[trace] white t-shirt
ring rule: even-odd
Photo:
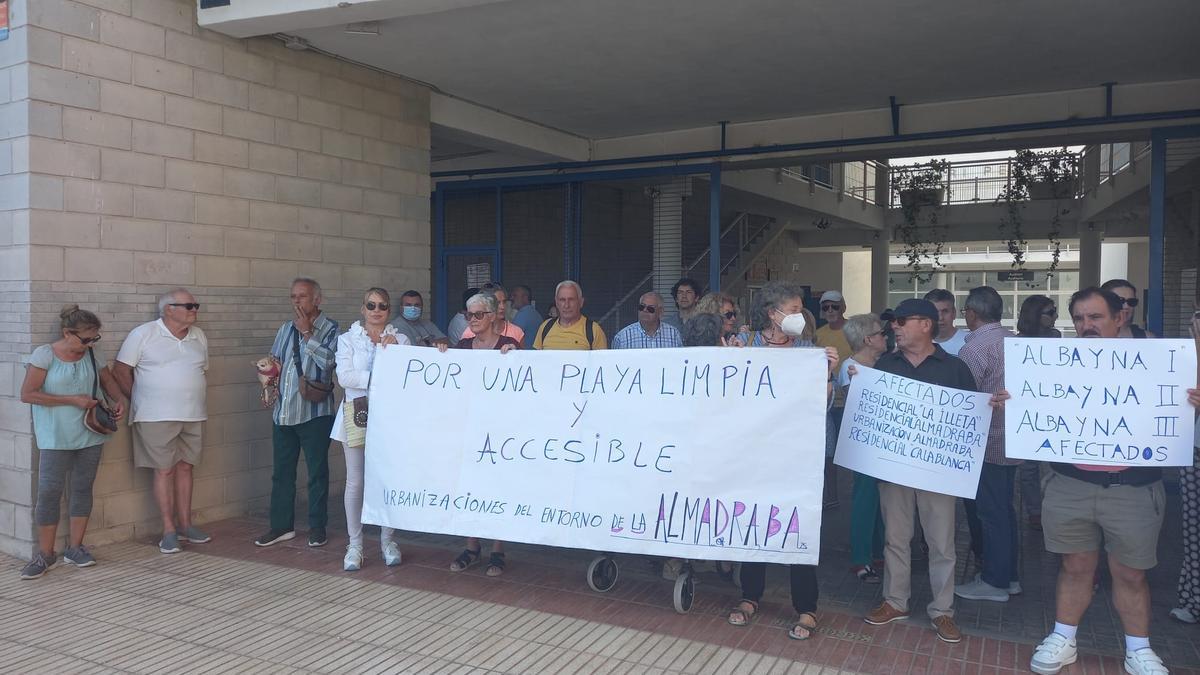
[[[135,422],[176,421],[202,421],[206,419],[206,371],[208,367],[208,347],[206,338],[202,330],[193,325],[182,340],[175,337],[160,319],[139,326],[132,330],[123,343],[116,360],[132,367],[134,371],[130,421]]]
[[[957,356],[959,352],[964,345],[966,339],[970,332],[967,328],[957,328],[955,334],[949,339],[944,341],[934,340],[943,350],[952,355]]]
[[[855,366],[861,369],[861,365],[856,362],[852,357],[848,357],[842,361],[835,379],[835,388],[840,389],[849,386],[851,378],[848,371],[850,366]]]

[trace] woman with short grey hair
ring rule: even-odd
[[[853,471],[852,504],[850,534],[851,556],[851,569],[859,580],[871,584],[881,583],[880,571],[883,559],[884,532],[879,500],[878,481],[873,477]],[[843,329],[853,354],[841,363],[835,384],[844,394],[849,388],[850,381],[849,368],[853,366],[873,367],[877,360],[886,350],[887,344],[883,323],[876,314],[854,315],[848,319]]]

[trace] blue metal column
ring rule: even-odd
[[[1163,285],[1164,281],[1166,172],[1166,159],[1167,139],[1163,130],[1154,130],[1151,137],[1150,215],[1149,277],[1148,282],[1147,297],[1148,329],[1159,335],[1163,335],[1164,311],[1164,300]]]
[[[434,285],[433,292],[436,298],[436,302],[432,304],[433,321],[439,325],[444,325],[447,310],[448,274],[445,247],[445,226],[444,222],[445,206],[445,190],[434,190],[433,197],[434,230],[433,235],[434,257],[437,267],[434,273]]]
[[[709,239],[710,237],[709,281],[708,285],[711,292],[716,292],[720,290],[721,264],[720,226],[721,222],[721,168],[720,164],[714,164],[710,170]]]
[[[495,192],[496,196],[495,211],[496,215],[495,254],[494,260],[495,264],[492,274],[492,281],[503,283],[503,188],[498,186]]]

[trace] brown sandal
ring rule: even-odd
[[[748,625],[757,613],[759,607],[758,602],[746,599],[742,599],[739,603],[728,615],[727,620],[730,625],[742,627]],[[742,607],[749,606],[748,610]]]
[[[811,612],[805,612],[800,614],[799,618],[788,632],[788,637],[794,640],[802,641],[810,639],[817,628],[817,622],[816,615]],[[804,622],[805,617],[811,618],[811,624]]]

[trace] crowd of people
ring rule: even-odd
[[[1149,643],[1150,597],[1145,571],[1154,567],[1165,502],[1160,469],[1050,464],[1008,459],[1004,451],[1004,339],[1059,337],[1056,302],[1042,295],[1027,297],[1017,313],[1016,334],[1002,326],[1005,305],[998,291],[984,285],[968,292],[958,326],[955,294],[939,288],[880,314],[847,315],[847,300],[835,289],[819,296],[820,324],[805,306],[805,289],[788,282],[767,283],[744,318],[735,299],[683,278],[671,290],[673,307],[656,291],[637,298],[637,320],[608,337],[601,325],[584,314],[585,295],[577,281],[558,283],[549,318],[538,313],[530,287],[491,283],[467,290],[444,332],[427,318],[422,293],[408,289],[395,309],[386,288],[369,288],[363,295],[359,319],[346,330],[321,309],[323,295],[317,280],[298,277],[290,287],[291,318],[279,327],[267,358],[260,362],[264,402],[272,408],[273,468],[268,530],[253,541],[262,548],[295,538],[296,467],[302,454],[307,466],[307,545],[326,545],[330,440],[339,441],[345,454],[346,572],[365,565],[362,514],[366,401],[377,351],[398,344],[446,349],[547,350],[647,349],[710,346],[737,348],[825,348],[829,372],[825,508],[839,505],[833,456],[848,388],[859,368],[868,367],[933,384],[992,394],[993,413],[976,500],[965,501],[971,547],[979,573],[970,583],[954,585],[956,498],[854,473],[849,537],[852,571],[862,583],[881,584],[883,601],[863,618],[878,626],[910,616],[912,556],[926,555],[933,596],[926,610],[940,640],[957,643],[962,636],[953,619],[955,598],[1002,603],[1019,594],[1017,489],[1029,527],[1042,531],[1046,549],[1062,558],[1057,580],[1055,627],[1032,655],[1031,670],[1050,675],[1076,660],[1076,631],[1096,587],[1103,544],[1117,610],[1126,634],[1126,669],[1133,674],[1167,672]],[[187,289],[177,288],[160,297],[157,318],[130,331],[110,367],[100,348],[101,322],[95,314],[74,305],[62,309],[59,339],[33,350],[21,389],[21,400],[31,405],[39,458],[35,520],[38,544],[21,578],[38,578],[61,561],[55,547],[63,492],[67,492],[69,535],[61,562],[82,567],[97,564],[84,542],[101,448],[125,417],[131,429],[135,466],[153,470],[153,493],[163,525],[158,550],[167,555],[212,539],[191,521],[192,476],[201,454],[209,344],[197,321],[201,305]],[[1153,337],[1133,322],[1139,292],[1128,280],[1114,280],[1072,294],[1068,310],[1078,338]],[[1200,537],[1197,533],[1197,468],[1183,469],[1184,558],[1173,617],[1187,624],[1200,620]],[[803,641],[818,627],[816,566],[792,565],[789,572],[792,603],[797,615],[788,636]],[[764,591],[766,564],[741,565],[742,598],[726,617],[731,625],[751,624]],[[470,537],[448,568],[456,573],[484,562],[481,540]],[[403,558],[394,530],[382,528],[379,558],[390,567]],[[504,542],[494,541],[486,561],[487,576],[502,575],[506,566]],[[1200,346],[1200,318],[1194,318],[1193,332]],[[1189,403],[1200,404],[1200,392],[1189,390]],[[335,375],[344,395],[336,400]]]

